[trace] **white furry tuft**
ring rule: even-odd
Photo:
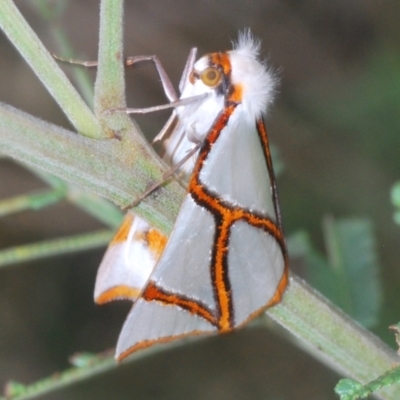
[[[233,43],[234,49],[228,52],[230,56],[232,71],[232,83],[242,85],[243,91],[243,98],[242,103],[245,113],[252,122],[257,118],[266,113],[268,105],[273,101],[276,82],[274,75],[267,67],[267,66],[258,59],[261,41],[254,38],[249,29],[239,32],[238,41]]]

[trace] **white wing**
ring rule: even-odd
[[[160,342],[169,341],[187,335],[231,330],[246,322],[267,307],[276,294],[285,270],[285,261],[283,239],[276,223],[275,210],[272,198],[272,189],[266,162],[256,125],[250,126],[233,121],[221,133],[220,139],[213,145],[199,176],[205,190],[214,192],[215,198],[210,204],[199,202],[190,192],[186,197],[166,247],[141,297],[133,307],[124,324],[117,346],[117,358],[122,358],[136,350]],[[233,150],[232,154],[239,154],[236,146],[240,146],[241,159],[236,161],[235,169],[241,168],[242,162],[254,167],[242,166],[246,174],[240,174],[234,179],[230,178],[232,164],[225,152]],[[224,232],[228,238],[227,249],[217,249]],[[229,214],[233,217],[236,209],[243,213],[243,217],[229,224]],[[226,275],[218,278],[218,252],[225,267],[221,272]],[[223,320],[224,309],[228,310],[227,314],[228,326]],[[225,296],[228,300],[228,306],[221,304]],[[257,219],[257,226],[252,222],[251,218]],[[217,210],[223,202],[222,212]],[[222,158],[222,163],[212,164]],[[277,232],[281,235],[277,238],[273,235]],[[255,197],[245,191],[256,193]],[[222,216],[224,210],[228,216]],[[247,139],[242,141],[241,135]]]
[[[142,289],[125,322],[117,344],[116,358],[122,359],[135,350],[188,335],[229,331],[242,325],[279,300],[287,283],[287,258],[277,201],[277,196],[265,128],[260,118],[272,96],[274,78],[257,58],[259,47],[249,33],[240,36],[235,49],[228,52],[212,53],[198,60],[192,68],[192,60],[188,63],[180,86],[182,90],[181,99],[202,95],[202,101],[186,103],[177,107],[162,133],[163,139],[171,133],[165,144],[164,159],[173,165],[180,161],[198,144],[202,144],[187,194],[169,240],[156,266],[138,274],[129,284],[137,289]],[[117,282],[120,278],[115,275],[127,276],[124,265],[114,276],[106,267],[99,285],[101,293],[108,288],[108,275]],[[184,178],[188,177],[195,163],[193,156],[180,170]],[[140,243],[129,244],[135,258],[138,254],[147,257]]]
[[[94,296],[96,303],[100,304],[119,299],[135,300],[141,292],[165,246],[166,238],[155,229],[150,227],[148,223],[140,218],[130,213],[127,213],[122,224],[114,238],[109,245],[98,270],[96,278]]]
[[[221,198],[243,208],[269,215],[272,219],[276,219],[273,203],[269,173],[262,146],[256,130],[256,121],[252,121],[252,126],[241,114],[243,110],[240,104],[229,122],[229,132],[222,134],[214,145],[200,174],[200,180],[205,184],[207,188],[218,194]]]

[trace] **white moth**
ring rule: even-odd
[[[95,300],[100,303],[120,298],[131,299],[134,303],[121,331],[116,350],[116,358],[120,360],[139,349],[191,335],[229,332],[243,325],[280,300],[288,281],[288,261],[267,134],[262,117],[273,96],[274,80],[272,75],[258,58],[259,44],[248,32],[244,32],[231,51],[208,54],[194,63],[195,49],[191,53],[180,85],[181,97],[177,98],[163,74],[162,66],[157,67],[174,111],[166,127],[159,136],[164,142],[164,158],[171,166],[176,165],[185,179],[189,180],[188,191],[172,232],[168,240],[144,221],[128,213],[120,230],[110,245],[99,269],[95,290]]]

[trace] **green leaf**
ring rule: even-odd
[[[339,299],[337,295],[337,289],[339,284],[339,280],[323,255],[316,251],[313,246],[309,235],[304,231],[300,231],[288,237],[288,247],[291,258],[304,260],[308,281],[335,304],[339,305]]]
[[[377,322],[381,301],[381,285],[379,275],[379,265],[376,250],[376,242],[372,224],[368,219],[352,219],[336,221],[330,218],[325,220],[325,239],[328,251],[329,262],[340,282],[339,290],[340,300],[339,306],[365,326],[372,326]]]
[[[379,275],[379,265],[376,250],[376,241],[371,221],[364,219],[351,219],[335,221],[331,218],[326,218],[324,222],[324,237],[328,255],[325,259],[319,252],[314,249],[307,234],[302,232],[292,237],[289,243],[290,253],[295,256],[304,258],[306,266],[308,281],[348,314],[365,326],[371,326],[376,324],[381,303],[381,285]]]
[[[334,389],[335,393],[339,395],[341,400],[353,400],[364,397],[368,394],[362,384],[357,381],[350,379],[341,379]]]
[[[390,386],[397,383],[400,383],[400,366],[397,366],[391,369],[390,369],[376,379],[373,380],[364,385],[359,382],[355,380],[349,379],[341,379],[336,386],[334,390],[340,396],[340,400],[355,400],[365,398],[369,395],[382,388],[386,386]]]

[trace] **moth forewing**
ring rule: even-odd
[[[271,185],[268,172],[260,183],[253,182],[254,187],[261,191],[260,196],[268,194],[269,200],[269,207],[256,202],[251,203],[253,209],[243,207],[243,201],[236,201],[221,195],[216,197],[210,196],[210,204],[198,204],[190,190],[186,197],[167,245],[150,279],[149,290],[145,289],[140,304],[134,305],[123,327],[117,346],[117,358],[121,359],[132,352],[159,342],[165,342],[191,335],[230,331],[242,325],[279,300],[287,281],[286,251],[282,233],[276,222],[275,209],[272,200]],[[266,166],[265,153],[262,149],[255,123],[252,132],[246,132],[248,137],[254,136],[261,151],[256,151],[251,159],[257,165],[260,161],[253,158],[260,157]],[[218,140],[208,155],[224,153],[225,149]],[[208,190],[208,184],[214,178],[201,170],[200,177],[203,176],[204,190]],[[236,133],[231,131],[228,124],[221,132],[221,136],[234,138]],[[167,314],[173,321],[163,325],[159,323],[161,313],[165,318]],[[240,192],[241,186],[247,187],[249,183],[236,183],[235,190]],[[215,175],[223,174],[225,166],[221,166]],[[140,333],[136,332],[135,325],[140,326]],[[246,148],[251,150],[251,146],[242,148],[246,155]],[[230,304],[223,304],[224,299]],[[259,204],[261,209],[254,208]],[[222,318],[226,314],[226,321]]]
[[[287,253],[281,224],[278,200],[267,135],[262,116],[271,100],[274,88],[274,77],[258,59],[259,43],[247,32],[240,36],[235,48],[229,52],[211,53],[201,58],[187,71],[180,98],[183,102],[175,110],[177,124],[168,141],[166,156],[173,165],[186,153],[201,143],[197,159],[191,158],[181,171],[187,178],[192,168],[188,191],[173,229],[163,252],[133,306],[124,324],[117,345],[116,358],[120,360],[136,350],[190,335],[228,332],[244,324],[280,300],[288,281]],[[186,101],[192,97],[201,101]]]
[[[208,189],[217,193],[220,198],[240,207],[266,215],[275,220],[275,213],[273,199],[271,195],[271,184],[264,152],[257,130],[256,121],[250,122],[243,118],[244,108],[238,105],[227,126],[223,129],[228,131],[222,133],[214,144],[208,155],[207,160],[199,175],[200,180]]]
[[[148,347],[154,344],[166,342],[176,339],[191,335],[217,332],[217,329],[205,319],[193,314],[183,311],[179,308],[164,307],[161,303],[155,301],[149,302],[141,298],[135,303],[134,307],[125,322],[119,338],[116,349],[116,359],[120,361],[135,351]]]

